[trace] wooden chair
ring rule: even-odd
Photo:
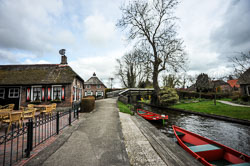
[[[16,104],[8,104],[8,109],[9,109],[13,110],[15,105]]]
[[[51,115],[55,110],[56,112],[56,108],[57,104],[56,103],[52,103],[51,106],[52,106],[52,110]]]
[[[36,110],[35,108],[28,108],[27,110],[23,110],[22,113],[22,120],[32,118],[34,119],[35,118],[35,114]]]
[[[9,115],[9,119],[5,119],[1,122],[5,123],[9,123],[8,129],[8,133],[10,128],[11,128],[12,124],[18,122],[19,126],[22,127],[21,118],[22,120],[22,112],[17,112],[19,113],[10,113]]]
[[[5,109],[7,108],[3,109],[0,109],[0,124],[1,122],[0,127],[2,126],[2,123],[4,119],[8,119],[9,118],[9,114],[13,111],[10,109]]]
[[[53,110],[52,105],[50,105],[46,107],[45,110],[44,110],[39,113],[47,115],[49,115],[47,114],[52,115],[52,108]]]
[[[34,104],[28,104],[28,106],[26,107],[30,108],[34,108]]]

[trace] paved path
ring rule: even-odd
[[[131,165],[136,166],[156,166],[154,165],[161,166],[166,166],[166,165],[153,148],[149,142],[140,130],[136,125],[131,118],[132,117],[128,114],[123,113],[119,112],[122,127],[123,135],[124,135],[125,143]]]
[[[237,104],[227,101],[218,100],[218,102],[229,105],[233,106],[244,107],[250,107],[250,106],[246,105]]]
[[[117,165],[121,166],[125,166],[129,165],[129,161],[125,147],[120,124],[119,117],[116,105],[116,99],[106,99],[102,100],[96,101],[96,108],[94,112],[85,114],[81,119],[77,127],[71,129],[71,135],[66,132],[64,137],[62,133],[61,139],[55,142],[62,142],[57,149],[54,147],[55,151],[54,153],[52,145],[52,151],[48,146],[47,150],[37,156],[26,165],[35,165],[52,166],[50,165],[71,166],[113,166]],[[46,156],[46,151],[49,152],[53,151],[52,154],[47,155],[48,158],[44,159],[44,156]]]

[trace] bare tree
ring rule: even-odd
[[[180,77],[174,74],[170,74],[163,76],[163,86],[173,88],[177,88],[175,87],[181,85]]]
[[[153,70],[152,72],[153,82],[153,86],[156,92],[157,96],[160,90],[158,82],[158,76],[160,72],[172,67],[176,71],[184,65],[185,61],[185,56],[182,45],[182,40],[177,38],[176,28],[175,23],[176,17],[173,16],[173,12],[178,3],[178,0],[154,0],[150,1],[142,0],[135,0],[128,4],[121,7],[122,13],[122,18],[118,22],[117,26],[128,30],[128,39],[136,41],[137,46],[141,47],[147,57],[147,59],[152,65]]]
[[[121,59],[117,59],[118,66],[117,67],[118,69],[116,74],[121,80],[124,86],[128,88],[132,88],[137,87],[140,82],[144,81],[145,78],[148,78],[144,76],[148,74],[148,65],[144,64],[143,61],[144,61],[141,54],[140,54],[139,50],[134,50],[124,55]]]
[[[234,70],[234,74],[238,79],[249,67],[250,69],[250,50],[248,54],[246,53],[240,52],[242,53],[237,53],[237,55],[229,59],[233,64]]]

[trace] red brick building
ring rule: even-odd
[[[84,92],[84,96],[95,96],[97,98],[104,98],[105,91],[106,87],[99,79],[94,72],[93,76],[84,83],[85,87]]]
[[[78,102],[82,97],[84,86],[84,81],[78,74],[73,71],[71,67],[67,65],[67,57],[63,54],[61,64],[45,64],[23,65],[0,65],[0,105],[4,105],[12,103],[16,104],[14,109],[19,109],[20,106],[26,106],[31,103],[38,104],[46,104],[57,103],[57,107],[71,107],[73,102]]]

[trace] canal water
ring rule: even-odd
[[[180,127],[210,139],[225,145],[245,154],[250,155],[250,126],[238,124],[206,117],[201,116],[192,114],[183,113],[175,111],[169,110],[150,107],[143,105],[144,109],[157,113],[162,114],[168,115],[168,119],[166,124],[164,126],[160,123],[151,123],[158,129],[169,137],[176,141],[172,126],[173,125]]]

